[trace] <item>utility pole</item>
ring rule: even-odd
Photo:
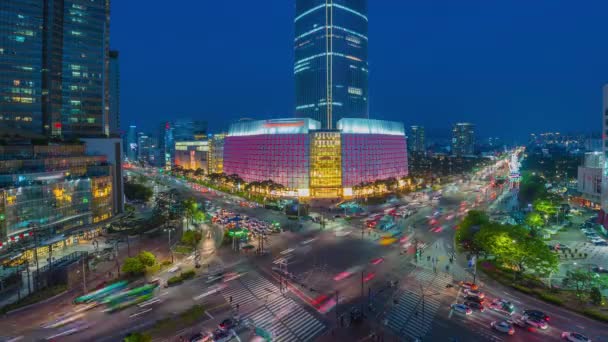
[[[83,286],[83,293],[87,293],[86,277],[86,273],[85,264],[87,260],[87,255],[85,251],[85,255],[82,257],[81,257],[83,262],[82,264],[82,268]]]

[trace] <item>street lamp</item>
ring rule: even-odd
[[[175,229],[175,228],[168,227],[163,229],[164,232],[168,232],[168,245],[169,251],[171,255],[171,261],[173,264],[174,260],[174,256],[172,252],[171,245],[171,232],[176,230]]]

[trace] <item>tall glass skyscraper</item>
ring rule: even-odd
[[[1,0],[0,5],[0,128],[13,131],[22,130],[37,133],[42,133],[42,83],[41,79],[43,35],[42,31],[43,19],[43,5],[41,0]]]
[[[294,73],[295,79],[296,117],[307,117],[320,121],[323,128],[335,129],[337,121],[344,117],[355,118],[368,118],[368,67],[367,56],[368,36],[367,0],[297,0],[296,4],[294,49],[295,53]]]

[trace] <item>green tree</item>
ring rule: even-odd
[[[477,245],[474,239],[475,234],[480,230],[483,225],[489,223],[489,218],[485,212],[471,209],[459,225],[456,234],[456,241],[464,247],[468,251],[479,253],[481,250],[480,246]]]
[[[525,206],[531,203],[537,199],[542,197],[546,194],[545,181],[542,177],[532,174],[524,174],[524,175],[520,184],[520,188],[518,194],[518,198],[521,204]]]
[[[601,305],[602,303],[602,295],[600,289],[597,287],[592,287],[590,293],[590,298],[593,304],[596,305]]]
[[[199,209],[198,208],[198,204],[194,198],[188,198],[182,202],[182,206],[185,214],[186,216],[187,224],[189,225],[192,221],[193,218],[195,214]]]
[[[124,185],[124,192],[126,197],[130,200],[137,200],[146,202],[152,197],[153,193],[152,189],[149,188],[141,184],[126,182]]]
[[[152,337],[148,334],[144,333],[131,333],[124,338],[124,342],[150,342],[152,341]]]
[[[568,271],[565,277],[562,282],[563,286],[569,288],[574,288],[578,297],[582,297],[583,293],[590,291],[590,287],[593,277],[591,273],[582,269],[578,269],[573,271]]]
[[[198,223],[204,222],[205,221],[207,217],[206,215],[203,211],[199,210],[197,210],[193,215],[192,220],[193,218],[193,222]]]
[[[542,227],[545,223],[543,217],[537,212],[531,212],[525,217],[525,222],[528,226],[536,228]]]
[[[145,268],[144,264],[140,261],[140,259],[136,257],[131,257],[133,258],[126,258],[123,263],[122,267],[122,271],[125,273],[132,275],[138,275],[144,273],[145,269]]]
[[[156,259],[154,254],[148,251],[141,251],[138,255],[137,257],[142,264],[149,267],[155,265],[156,263]]]
[[[199,232],[188,230],[183,233],[181,238],[181,242],[184,244],[195,247],[194,246],[202,239],[202,234]]]

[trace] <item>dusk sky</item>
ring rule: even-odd
[[[495,135],[510,139],[527,137],[528,133],[554,130],[601,131],[601,86],[608,81],[607,1],[572,1],[538,0],[533,1],[369,0],[370,118],[402,121],[406,126],[417,124],[426,126],[430,135],[447,135],[454,122],[468,121],[477,125],[479,137]],[[155,1],[112,1],[111,47],[120,51],[121,73],[121,119],[123,128],[134,124],[154,133],[160,121],[183,117],[207,120],[212,132],[226,130],[230,122],[245,117],[260,119],[294,116],[293,46],[294,0],[174,1],[168,6]]]

